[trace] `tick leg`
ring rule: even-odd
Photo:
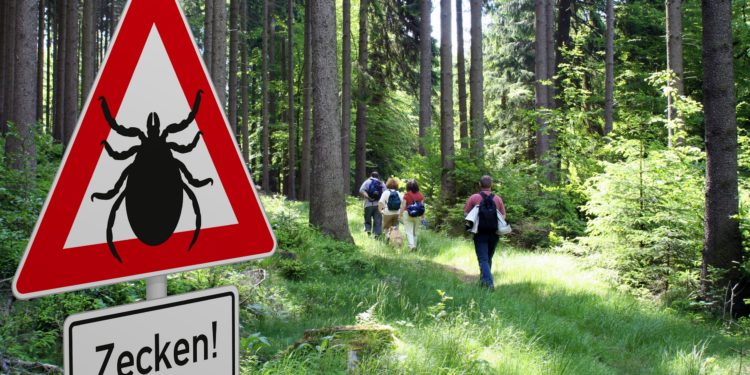
[[[122,260],[117,252],[113,242],[113,235],[112,230],[115,221],[116,213],[124,198],[125,198],[125,194],[121,194],[114,203],[110,212],[108,221],[107,226],[107,243],[110,251],[115,258],[122,264]]]
[[[129,173],[130,166],[128,166],[122,173],[115,185],[111,190],[105,193],[92,193],[91,197],[92,202],[95,198],[103,200],[108,200],[114,197],[118,193]]]
[[[142,131],[136,128],[130,128],[120,125],[116,121],[112,116],[108,107],[106,100],[103,96],[100,96],[99,99],[104,116],[109,125],[114,131],[123,136],[130,137],[137,137],[142,140],[146,138]]]
[[[100,143],[103,144],[109,156],[116,160],[125,160],[133,155],[137,153],[140,148],[139,145],[134,146],[127,150],[123,152],[119,152],[114,150],[105,139]]]
[[[198,132],[194,138],[192,142],[187,145],[180,145],[176,143],[172,142],[167,143],[168,147],[172,150],[181,153],[187,153],[191,151],[196,147],[201,135],[202,135],[202,132]]]
[[[170,133],[176,133],[183,130],[194,120],[199,108],[201,99],[202,90],[198,90],[192,109],[187,118],[182,121],[178,123],[167,126],[163,132],[162,131],[161,138],[164,139]]]
[[[204,186],[210,183],[213,186],[213,178],[208,178],[201,180],[195,179],[184,164],[180,160],[175,159],[175,161],[178,165],[179,168],[182,172],[190,185],[197,188]]]
[[[200,231],[201,225],[201,217],[200,208],[197,199],[195,195],[189,187],[183,183],[183,188],[189,198],[192,202],[193,208],[196,218],[196,222],[194,234],[193,238],[189,246],[188,251],[189,251],[197,240]]]

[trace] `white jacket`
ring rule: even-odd
[[[478,217],[479,205],[475,205],[472,209],[466,216],[465,219],[466,222],[470,222],[472,226],[468,231],[474,234],[478,233]],[[498,227],[496,234],[501,235],[505,235],[510,233],[511,229],[510,225],[506,222],[502,214],[497,209]]]

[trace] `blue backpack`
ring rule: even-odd
[[[424,204],[420,201],[415,201],[415,202],[407,206],[407,212],[410,217],[419,217],[424,215],[425,213],[425,208]]]
[[[383,189],[382,182],[376,179],[372,178],[368,187],[366,191],[371,201],[377,201],[380,199],[382,192]]]
[[[390,191],[390,194],[388,198],[387,204],[387,208],[391,211],[396,211],[400,209],[401,204],[401,200],[397,191]]]

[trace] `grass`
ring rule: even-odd
[[[602,270],[584,267],[580,260],[569,255],[521,251],[501,242],[493,263],[496,289],[493,293],[477,287],[478,270],[471,240],[453,238],[427,231],[420,232],[418,253],[394,249],[366,236],[362,231],[361,207],[350,201],[349,219],[356,246],[342,244],[322,236],[305,226],[304,205],[287,203],[279,199],[267,199],[264,204],[274,223],[281,250],[294,252],[298,259],[282,261],[280,255],[261,261],[262,266],[270,269],[270,278],[250,296],[265,312],[245,316],[243,328],[245,337],[254,332],[269,344],[256,340],[246,345],[243,370],[248,373],[346,373],[347,350],[345,345],[310,345],[304,352],[281,356],[277,355],[303,335],[305,329],[369,322],[393,326],[396,333],[396,342],[385,350],[362,356],[355,373],[462,374],[728,374],[747,373],[750,368],[736,352],[749,343],[723,334],[718,327],[693,321],[678,313],[664,310],[617,291],[607,283]]]

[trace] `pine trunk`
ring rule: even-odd
[[[225,107],[227,102],[226,99],[227,82],[226,61],[226,53],[227,17],[226,0],[214,0],[213,14],[214,18],[212,35],[213,39],[212,44],[213,49],[212,54],[212,77],[219,101]]]
[[[296,183],[296,165],[297,161],[296,150],[297,141],[294,108],[294,77],[293,38],[294,4],[293,0],[288,0],[287,41],[288,39],[287,75],[288,111],[289,134],[288,149],[288,159],[287,198],[293,200],[297,200]]]
[[[230,23],[229,27],[230,31],[229,66],[228,99],[228,113],[230,125],[236,136],[239,132],[238,125],[238,73],[239,23],[239,0],[230,0]]]
[[[5,146],[5,154],[8,166],[13,169],[22,172],[25,177],[25,186],[29,187],[34,184],[36,165],[35,122],[36,118],[36,97],[37,36],[39,0],[19,0],[14,2],[16,23],[14,56],[15,62],[14,73],[15,77],[14,81],[22,84],[18,84],[13,87],[13,114],[9,119],[14,125],[14,131],[7,134]]]
[[[675,97],[684,95],[684,86],[683,79],[684,73],[683,54],[682,31],[682,0],[666,0],[667,36],[667,66],[670,71],[674,73],[674,80],[670,82],[670,93],[667,97],[668,103],[667,113],[668,117],[668,142],[670,148],[675,145],[682,146],[685,144],[683,124],[683,119],[679,117],[674,103]]]
[[[419,151],[421,155],[425,156],[427,151],[425,146],[427,131],[431,124],[432,108],[431,104],[432,84],[432,48],[431,25],[431,0],[421,0],[420,5],[420,98],[419,121]]]
[[[706,164],[705,234],[701,275],[701,284],[704,294],[709,291],[718,291],[725,292],[725,288],[731,288],[741,278],[742,247],[739,223],[736,217],[738,213],[738,176],[736,106],[732,45],[732,5],[730,0],[702,0],[703,42],[703,80],[705,120]],[[713,269],[725,270],[725,274],[717,277],[712,273]]]
[[[5,135],[8,130],[8,122],[15,118],[14,113],[14,100],[15,74],[14,74],[17,32],[17,13],[18,5],[16,1],[8,1],[6,4],[6,11],[4,24],[6,28],[5,39],[5,47],[3,59],[4,66],[2,70],[5,77],[4,86],[0,89],[4,90],[4,111],[0,120],[0,135]]]
[[[356,122],[356,142],[355,146],[356,160],[356,177],[352,192],[356,196],[358,193],[358,184],[367,178],[366,164],[367,114],[367,105],[368,99],[367,86],[368,64],[368,32],[367,25],[369,0],[360,0],[359,27],[358,86]]]
[[[605,115],[604,136],[608,135],[613,129],[614,105],[614,20],[614,0],[606,0],[606,28],[605,75]]]
[[[484,141],[483,83],[483,58],[482,35],[482,0],[470,0],[471,16],[471,66],[470,71],[471,99],[471,114],[470,118],[472,133],[472,148],[474,156],[483,157]]]
[[[212,74],[213,50],[213,38],[212,31],[213,33],[214,14],[214,0],[205,0],[204,21],[204,62],[209,73]]]
[[[457,63],[458,85],[458,96],[459,120],[460,124],[459,129],[461,149],[469,149],[469,138],[467,104],[466,79],[466,74],[463,31],[463,10],[462,6],[463,0],[456,0],[456,21],[457,43]],[[471,133],[472,139],[475,139],[475,129],[472,127]],[[473,25],[472,23],[471,36],[473,39]],[[472,99],[474,95],[474,88],[472,85]],[[474,70],[474,62],[472,61],[471,69]],[[471,51],[473,59],[473,47]],[[472,48],[474,43],[472,39]],[[472,7],[475,4],[471,3]]]
[[[269,47],[269,4],[269,0],[263,0],[263,21],[262,44],[262,66],[261,70],[262,78],[261,88],[262,96],[261,144],[262,152],[262,189],[264,193],[270,194],[270,152],[269,148],[270,144],[269,138],[270,134],[269,129]]]
[[[317,81],[314,90],[314,132],[313,169],[311,185],[310,223],[326,233],[341,241],[353,242],[348,226],[345,195],[341,184],[335,182],[342,179],[340,136],[339,111],[337,53],[335,3],[328,0],[311,0],[312,27],[315,31],[312,42],[313,56],[313,67]]]
[[[54,128],[53,135],[54,139],[64,145],[65,135],[64,104],[65,100],[65,59],[66,49],[65,45],[66,41],[66,18],[65,5],[62,1],[58,1],[56,5],[56,29],[55,58],[54,81]]]
[[[36,76],[36,106],[35,113],[37,122],[42,122],[43,118],[44,86],[44,78],[45,34],[45,22],[44,18],[45,0],[38,0],[38,20],[37,43]]]
[[[240,64],[241,74],[240,86],[241,98],[241,115],[242,119],[241,132],[241,142],[243,158],[246,165],[249,164],[249,142],[248,119],[249,114],[248,91],[248,65],[247,60],[248,56],[248,41],[243,37],[240,43],[240,50],[241,60]],[[241,6],[240,29],[244,37],[247,32],[247,2],[250,0],[241,0]]]
[[[311,144],[311,97],[312,85],[311,40],[310,0],[306,0],[305,15],[304,53],[303,78],[303,120],[301,178],[301,200],[310,200]]]
[[[96,72],[96,47],[95,43],[97,30],[95,20],[95,0],[84,0],[82,31],[83,38],[82,41],[82,83],[81,81],[82,97],[85,100],[88,96],[89,91],[92,88]]]
[[[6,17],[6,8],[8,8],[10,2],[5,2],[0,3],[0,20],[3,24],[0,24],[0,64],[6,65],[6,48],[5,39],[7,35],[8,27]],[[5,94],[7,85],[5,83],[7,73],[3,70],[0,70],[0,136],[4,135],[3,129],[6,123],[5,118],[6,118],[5,109]]]
[[[546,38],[547,37],[546,26],[547,19],[546,14],[547,7],[546,6],[547,0],[535,0],[535,107],[537,111],[537,124],[538,128],[536,132],[535,153],[536,160],[541,166],[546,167],[549,165],[547,157],[549,152],[549,137],[547,123],[544,117],[544,113],[547,107],[548,99],[548,91],[542,82],[547,78],[548,58]]]
[[[443,200],[447,205],[451,205],[455,198],[455,184],[453,176],[454,170],[454,163],[453,159],[454,153],[453,95],[452,68],[453,70],[452,56],[451,11],[452,5],[450,0],[441,0],[441,47],[440,51],[441,99],[441,134],[440,138],[441,148],[441,163],[442,167],[441,180],[441,195]]]
[[[572,14],[572,0],[559,0],[558,5],[558,29],[556,41],[555,66],[555,70],[558,75],[555,80],[555,87],[558,92],[562,92],[563,88],[562,85],[563,81],[560,72],[560,66],[566,62],[565,55],[561,52],[572,47],[572,40],[570,35]],[[560,109],[564,104],[563,100],[560,96],[555,99],[555,106]]]
[[[79,65],[78,46],[79,42],[78,11],[78,1],[66,1],[66,30],[65,78],[64,127],[64,144],[67,146],[74,131],[77,121],[78,116],[79,82]]]
[[[351,0],[343,0],[343,6],[342,13],[343,17],[342,32],[342,117],[341,139],[342,159],[342,166],[344,174],[343,184],[345,193],[351,190],[350,140],[351,128],[351,93],[352,79],[351,56]]]

